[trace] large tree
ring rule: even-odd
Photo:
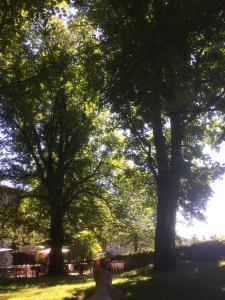
[[[84,67],[86,48],[95,48],[98,43],[93,37],[95,33],[85,20],[79,16],[75,16],[74,20],[63,19],[59,16],[54,15],[49,19],[42,18],[27,25],[22,38],[14,42],[14,51],[10,51],[2,56],[4,63],[1,69],[3,75],[1,99],[1,123],[2,135],[5,135],[4,152],[2,164],[5,168],[5,175],[16,184],[22,185],[24,189],[24,198],[20,208],[25,211],[17,220],[17,224],[28,232],[42,232],[45,239],[49,233],[51,250],[49,270],[49,274],[59,274],[63,272],[63,257],[61,252],[63,243],[71,243],[71,237],[85,230],[91,230],[99,240],[108,241],[103,232],[109,232],[107,221],[111,220],[112,210],[116,210],[110,200],[110,183],[110,177],[115,176],[115,169],[122,169],[127,167],[127,161],[121,157],[124,144],[122,133],[120,134],[115,123],[107,110],[97,108],[98,92],[87,88],[87,78]],[[34,216],[43,220],[38,223],[34,220]],[[33,212],[29,217],[29,210]]]
[[[49,259],[49,274],[61,274],[63,270],[63,263],[62,248],[64,240],[64,222],[69,216],[68,211],[80,203],[89,201],[93,206],[95,194],[102,194],[104,186],[103,180],[108,170],[104,163],[107,155],[111,155],[104,146],[101,150],[100,146],[91,135],[94,129],[104,130],[104,115],[98,115],[94,96],[85,89],[85,81],[82,77],[82,64],[80,60],[81,54],[80,49],[87,38],[91,44],[91,34],[90,27],[79,27],[79,16],[73,23],[68,23],[55,16],[47,20],[43,19],[30,24],[27,28],[23,38],[14,44],[14,52],[7,53],[2,57],[5,63],[2,72],[4,76],[4,88],[1,96],[1,115],[2,127],[6,136],[5,143],[5,151],[8,150],[11,154],[6,164],[6,168],[10,163],[9,176],[18,182],[22,182],[27,187],[31,186],[36,193],[36,198],[40,200],[46,208],[49,219],[49,235],[51,243],[51,251]],[[77,222],[83,221],[80,218]]]
[[[111,1],[103,0],[101,1],[80,1],[80,10],[88,15],[91,21],[96,25],[101,43],[101,52],[100,56],[104,73],[102,79],[104,83],[102,90],[103,99],[113,104],[113,108],[121,114],[124,126],[128,127],[139,142],[141,148],[149,170],[155,177],[157,196],[157,221],[155,239],[155,267],[162,270],[176,265],[175,234],[176,211],[180,203],[185,208],[200,208],[210,194],[209,182],[214,172],[207,157],[202,154],[204,134],[207,127],[207,121],[210,116],[209,111],[214,110],[223,101],[224,89],[224,1],[167,1]]]

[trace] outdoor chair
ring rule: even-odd
[[[125,263],[122,261],[112,261],[111,264],[111,270],[113,273],[118,272],[122,272],[124,271],[124,267]]]

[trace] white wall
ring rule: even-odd
[[[7,266],[12,265],[13,257],[11,253],[11,251],[3,251],[5,252],[0,252],[0,266]],[[3,239],[0,239],[0,248],[10,248],[10,244],[11,244],[9,239],[5,238],[1,238]]]
[[[133,250],[131,246],[130,245],[126,245],[122,246],[115,244],[108,244],[110,245],[105,245],[104,247],[104,251],[109,253],[114,256],[119,255],[123,255],[128,254],[134,252],[131,250]]]

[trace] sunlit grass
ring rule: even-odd
[[[200,263],[189,263],[191,262],[182,263],[175,269],[163,272],[154,272],[151,266],[140,269],[115,275],[113,277],[113,284],[123,291],[128,300],[201,300],[225,300],[225,261],[219,263],[221,264],[204,262]],[[86,295],[92,293],[94,288],[94,283],[91,277],[74,277],[68,276],[61,278],[40,278],[28,279],[22,278],[15,280],[2,281],[0,287],[0,300],[64,300],[75,295],[79,299],[86,299]]]
[[[66,277],[61,278],[39,278],[31,279],[19,278],[19,279],[3,281],[0,290],[0,300],[26,300],[30,299],[35,300],[61,300],[67,297],[71,297],[72,294],[79,293],[79,294],[84,290],[86,290],[94,286],[94,281],[90,278],[84,278]]]

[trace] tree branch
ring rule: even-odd
[[[196,119],[196,117],[205,112],[209,111],[209,110],[211,106],[215,106],[215,111],[216,109],[216,107],[219,106],[220,102],[223,101],[224,101],[225,89],[221,92],[221,93],[213,98],[202,107],[198,107],[193,111],[192,112],[191,116],[185,120],[181,126],[185,126],[187,125]],[[186,113],[188,113],[187,111]]]

